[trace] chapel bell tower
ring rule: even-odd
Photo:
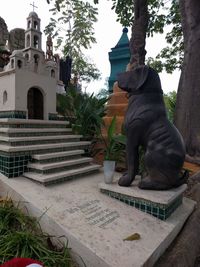
[[[42,33],[40,30],[40,19],[35,11],[31,11],[27,19],[27,28],[25,32],[25,47],[24,51],[28,52],[27,53],[26,57],[29,57],[30,60],[33,56],[36,62],[39,59],[42,55],[42,58],[44,54],[42,50]],[[37,55],[34,54],[37,52]]]

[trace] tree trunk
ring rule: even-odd
[[[185,142],[186,146],[186,151],[191,157],[196,158],[200,157],[200,15],[200,0],[179,0],[181,16],[182,20],[182,24],[184,39],[184,59],[181,76],[179,84],[175,114],[175,124],[181,133]]]
[[[148,5],[147,0],[134,0],[134,22],[132,28],[132,36],[130,42],[131,57],[130,64],[130,70],[134,68],[135,66],[140,65],[144,65],[145,61],[146,49],[145,51],[146,35],[148,23]]]

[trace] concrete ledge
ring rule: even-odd
[[[191,213],[196,203],[188,199],[184,199],[183,204],[173,213],[169,219],[165,221],[161,221],[153,217],[125,204],[110,198],[100,193],[97,185],[103,180],[103,173],[95,175],[91,175],[84,178],[45,188],[22,177],[14,179],[8,179],[2,175],[0,177],[0,195],[5,196],[10,195],[15,201],[24,201],[24,205],[28,208],[28,212],[37,217],[43,214],[40,222],[43,229],[47,232],[54,235],[64,235],[68,238],[69,246],[75,254],[80,256],[87,267],[138,267],[145,266],[152,267],[156,261],[158,259],[180,231],[185,221]],[[125,241],[123,240],[135,233],[140,234],[141,239],[133,241]],[[77,261],[81,264],[79,256]]]

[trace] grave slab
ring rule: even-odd
[[[26,206],[30,214],[38,217],[42,215],[40,222],[43,229],[50,234],[57,235],[65,235],[68,239],[68,243],[77,257],[80,266],[85,266],[81,263],[80,256],[87,267],[131,267],[152,266],[174,239],[181,229],[184,223],[193,210],[195,205],[194,201],[184,198],[183,202],[175,212],[165,221],[160,220],[133,207],[104,195],[99,191],[98,184],[103,181],[103,172],[87,176],[80,179],[70,181],[46,187],[40,185],[22,177],[10,179],[0,174],[0,196],[10,196],[16,201],[23,201],[22,204]],[[125,241],[123,240],[135,233],[139,233],[141,239],[133,241]],[[115,178],[118,178],[118,173]]]

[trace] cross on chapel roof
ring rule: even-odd
[[[34,13],[34,9],[39,7],[35,6],[34,0],[33,3],[30,3],[31,6],[33,6],[33,11]]]

